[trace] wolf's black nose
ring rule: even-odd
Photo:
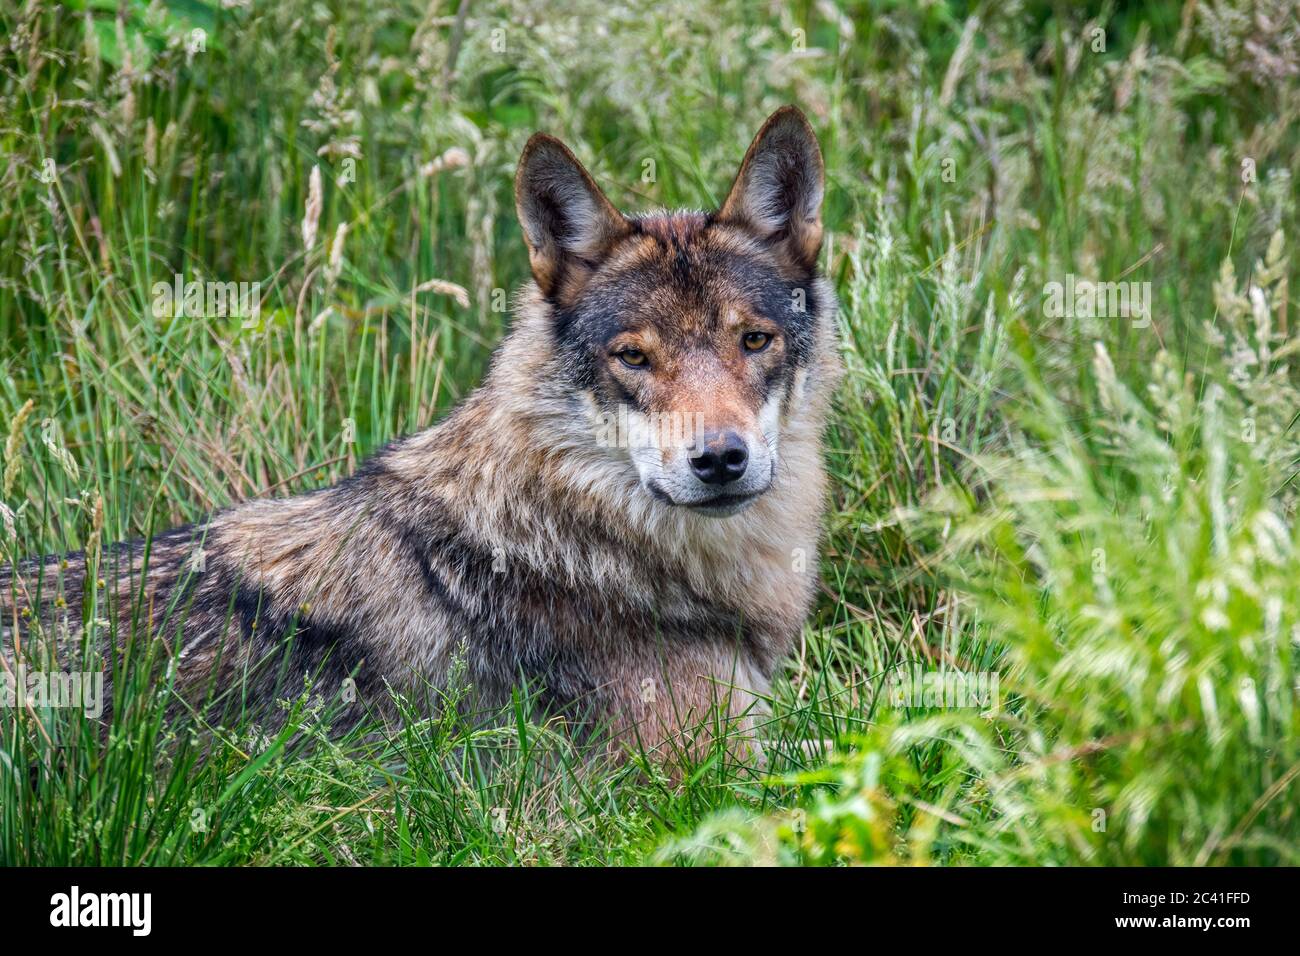
[[[690,459],[690,465],[697,478],[707,484],[722,485],[739,479],[746,471],[748,456],[746,442],[733,430],[705,435],[702,452]]]

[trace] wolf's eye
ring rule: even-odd
[[[742,341],[745,350],[752,353],[761,352],[771,343],[772,336],[764,332],[752,331],[745,334]]]
[[[637,349],[627,348],[616,353],[618,358],[626,365],[633,368],[644,368],[648,363],[648,359],[644,352]]]

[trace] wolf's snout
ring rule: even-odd
[[[734,430],[705,435],[700,453],[689,459],[691,470],[701,482],[711,485],[724,485],[740,479],[746,471],[749,455],[747,444]]]

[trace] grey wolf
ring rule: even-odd
[[[338,485],[294,497],[241,502],[196,524],[104,551],[96,606],[115,621],[119,651],[132,620],[165,644],[179,696],[190,701],[238,684],[246,700],[268,710],[286,683],[310,673],[319,689],[350,688],[346,717],[389,707],[390,689],[414,696],[444,688],[458,671],[481,708],[505,704],[519,687],[530,689],[540,710],[617,743],[702,745],[722,718],[742,736],[753,732],[774,677],[809,612],[817,576],[819,533],[828,490],[820,440],[839,371],[833,292],[818,271],[824,172],[816,137],[802,113],[788,106],[771,115],[756,135],[719,210],[625,215],[616,210],[572,152],[550,135],[533,135],[519,160],[515,193],[533,279],[516,299],[514,326],[498,347],[482,385],[437,426],[391,443]],[[12,633],[60,633],[58,623],[78,622],[89,585],[83,555],[0,568],[0,597]],[[609,423],[626,423],[636,438],[608,436]]]

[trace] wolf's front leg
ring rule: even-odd
[[[642,752],[669,763],[697,761],[716,746],[725,749],[733,758],[756,765],[762,761],[762,749],[759,738],[767,713],[768,681],[740,649],[701,645],[658,647],[625,657],[608,677],[601,698],[608,712],[600,716],[614,748]]]

